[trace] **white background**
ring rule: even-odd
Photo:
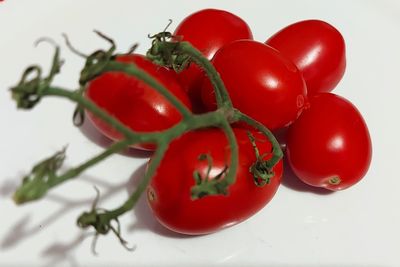
[[[263,1],[202,0],[137,1],[127,0],[104,1],[96,0],[77,1],[63,0],[6,0],[0,4],[0,260],[0,266],[187,266],[330,266],[400,266],[400,192],[400,181],[398,173],[400,144],[399,140],[400,88],[400,2],[394,0],[370,1]],[[63,46],[62,57],[67,61],[55,83],[70,88],[76,88],[79,72],[83,62],[66,49],[60,34],[66,32],[75,45],[87,53],[99,48],[108,48],[106,43],[93,34],[92,30],[97,29],[113,37],[117,42],[120,51],[126,51],[132,43],[140,42],[139,52],[144,52],[149,45],[147,34],[162,30],[170,17],[175,21],[171,29],[183,18],[192,12],[207,7],[215,7],[233,12],[248,22],[256,40],[264,41],[277,30],[295,21],[311,18],[323,19],[336,26],[343,33],[347,46],[347,70],[344,78],[335,91],[351,100],[363,114],[370,130],[374,150],[371,168],[363,181],[346,191],[330,194],[311,189],[294,180],[288,175],[273,201],[254,217],[239,225],[212,235],[190,238],[174,234],[164,229],[155,222],[143,199],[135,210],[121,217],[123,235],[137,250],[128,253],[112,235],[100,238],[97,244],[99,255],[94,257],[90,251],[92,237],[89,231],[83,232],[74,224],[78,215],[89,208],[95,195],[94,184],[98,186],[102,194],[101,207],[113,208],[126,199],[143,173],[143,166],[149,154],[132,152],[114,157],[84,173],[80,178],[60,186],[39,202],[17,207],[10,198],[22,175],[28,172],[34,163],[69,143],[66,166],[73,166],[99,152],[106,141],[87,125],[82,130],[72,127],[71,116],[74,106],[64,100],[48,98],[30,112],[17,111],[8,91],[9,87],[17,82],[23,70],[28,64],[37,63],[48,69],[53,51],[46,43],[34,49],[33,42],[43,36],[51,37]]]

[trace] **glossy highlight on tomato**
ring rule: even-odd
[[[343,76],[346,68],[345,42],[343,37],[339,31],[334,27],[326,22],[319,20],[305,20],[289,25],[278,32],[266,41],[267,44],[280,51],[283,55],[292,60],[301,72],[307,85],[308,95],[313,95],[319,92],[327,92],[332,91],[339,82]]]
[[[107,72],[96,78],[90,82],[86,89],[86,97],[87,97],[131,129],[140,132],[150,132],[164,130],[178,123],[183,117],[176,108],[163,96],[154,89],[149,86],[135,77],[119,72]],[[173,71],[156,65],[151,62],[141,55],[135,54],[117,56],[116,61],[127,63],[133,63],[146,72],[151,75],[162,84],[184,104],[189,108],[192,108],[187,95],[180,86]],[[106,123],[89,112],[88,116],[97,128],[105,135],[114,140],[122,139],[122,135]],[[145,144],[135,146],[136,148],[149,149],[155,149],[152,145]]]
[[[212,167],[210,173],[211,179],[222,172],[230,160],[230,148],[224,133],[219,129],[212,128],[189,132],[171,143],[155,175],[152,180],[147,193],[148,201],[153,212],[158,221],[166,227],[176,232],[191,235],[208,234],[238,223],[250,217],[264,207],[272,198],[280,185],[282,173],[282,160],[273,168],[274,174],[269,184],[260,187],[256,186],[252,175],[249,170],[250,166],[256,161],[256,155],[245,129],[234,129],[235,135],[238,141],[239,153],[239,165],[235,183],[228,188],[229,192],[228,196],[220,195],[207,196],[196,200],[191,199],[191,188],[195,185],[194,172],[199,171],[202,177],[206,177],[208,166],[207,161],[199,161],[199,155],[204,154],[210,155],[212,159]],[[271,143],[261,134],[255,131],[253,135],[256,139],[256,144],[261,154],[266,153],[265,159],[271,158]]]
[[[227,11],[215,9],[205,9],[196,12],[186,17],[177,27],[174,33],[178,40],[187,41],[191,43],[196,48],[203,53],[206,58],[210,60],[219,49],[225,45],[235,40],[244,39],[252,39],[253,35],[247,23],[239,17]],[[200,89],[201,82],[204,75],[201,70],[196,64],[192,63],[189,67],[178,75],[179,80],[184,89],[188,92],[194,104],[198,107],[201,112]]]
[[[302,181],[312,186],[321,187],[335,191],[345,189],[356,183],[364,177],[370,165],[372,154],[372,146],[369,132],[365,122],[361,114],[352,103],[344,98],[331,93],[321,93],[310,98],[310,104],[308,108],[304,110],[300,117],[289,128],[287,139],[287,155],[288,161],[294,172]]]
[[[306,87],[301,74],[295,65],[278,51],[262,43],[250,40],[239,40],[231,43],[225,46],[217,52],[212,61],[213,65],[219,73],[231,98],[234,107],[265,125],[267,127],[272,130],[278,129],[286,126],[293,122],[300,114],[306,102]],[[210,82],[205,79],[202,88],[202,98],[206,107],[210,110],[216,109],[216,102],[213,88]]]

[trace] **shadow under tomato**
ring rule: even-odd
[[[282,185],[286,187],[295,191],[303,192],[307,192],[322,195],[328,195],[334,193],[334,191],[328,190],[324,188],[314,187],[307,184],[303,182],[295,175],[288,162],[286,158],[287,157],[284,157],[283,162],[284,166],[284,170],[282,180]]]
[[[89,140],[95,144],[103,148],[107,148],[108,147],[114,143],[114,141],[110,139],[101,133],[93,124],[90,119],[86,117],[83,123],[79,128],[79,129],[84,136]],[[128,148],[118,154],[130,157],[137,158],[146,158],[150,157],[153,153],[152,151],[149,151],[132,148]]]
[[[194,236],[180,234],[172,231],[166,228],[160,224],[154,216],[147,202],[146,194],[144,192],[133,209],[133,222],[128,228],[128,232],[141,231],[150,231],[157,234],[165,237],[176,238],[190,238]],[[144,164],[135,171],[131,177],[127,186],[128,193],[131,194],[133,193],[140,181],[144,176],[146,168],[146,164]]]

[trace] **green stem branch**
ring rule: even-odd
[[[168,42],[159,35],[153,43],[150,55],[167,66],[176,59],[177,63],[193,61],[206,73],[214,88],[218,109],[215,111],[203,114],[193,114],[184,104],[153,77],[133,64],[128,64],[114,61],[115,55],[115,46],[113,41],[100,34],[104,38],[111,42],[112,47],[107,52],[97,51],[87,58],[87,62],[84,69],[81,73],[80,83],[82,88],[93,78],[106,72],[116,71],[121,72],[134,76],[151,87],[166,98],[181,113],[183,118],[180,122],[166,130],[154,132],[138,132],[134,131],[109,114],[83,95],[83,90],[71,91],[62,88],[49,86],[55,74],[59,72],[62,63],[59,57],[59,48],[57,47],[53,62],[53,67],[48,77],[44,79],[41,78],[41,69],[37,67],[28,68],[21,81],[16,87],[12,88],[13,96],[19,106],[26,109],[31,108],[38,103],[41,98],[47,96],[57,96],[66,98],[78,104],[78,107],[95,115],[124,136],[124,140],[115,143],[98,155],[58,176],[57,171],[61,166],[65,157],[64,151],[59,152],[52,157],[43,161],[34,167],[31,175],[26,176],[20,189],[21,197],[29,200],[38,199],[45,194],[47,190],[77,176],[90,167],[110,156],[133,144],[140,143],[151,143],[158,146],[149,164],[145,175],[134,192],[129,197],[126,202],[117,208],[109,211],[97,208],[95,204],[91,211],[83,213],[78,220],[78,225],[83,228],[93,226],[98,234],[105,234],[111,230],[124,242],[120,235],[120,230],[112,227],[111,222],[115,221],[119,224],[118,217],[133,208],[142,194],[146,189],[157,169],[171,141],[188,131],[208,127],[220,127],[226,135],[231,151],[230,162],[225,176],[220,179],[212,179],[206,183],[201,182],[192,188],[192,197],[197,198],[207,195],[218,194],[227,194],[229,186],[235,182],[239,162],[237,141],[230,123],[237,121],[243,121],[264,133],[272,143],[273,155],[265,164],[271,168],[283,157],[279,144],[273,135],[266,127],[234,108],[221,78],[209,60],[199,51],[187,42]],[[35,78],[28,82],[27,77],[31,73],[37,74]],[[23,191],[24,187],[30,190],[25,196]]]
[[[101,161],[111,155],[118,152],[132,144],[137,143],[153,143],[159,146],[168,143],[175,138],[181,135],[188,130],[192,130],[212,126],[219,126],[224,124],[228,124],[227,119],[227,114],[223,108],[214,112],[196,115],[192,114],[189,118],[184,118],[181,122],[168,129],[158,132],[141,133],[135,132],[125,126],[116,119],[109,115],[95,104],[77,92],[75,92],[56,87],[50,87],[44,89],[42,93],[42,97],[49,96],[57,96],[66,98],[77,103],[100,118],[120,132],[125,135],[125,139],[114,144],[100,154],[77,167],[69,170],[60,176],[54,174],[58,169],[48,170],[47,167],[42,167],[43,171],[36,175],[34,179],[26,179],[21,186],[16,192],[14,196],[15,202],[19,204],[38,199],[44,196],[50,188],[54,187],[72,178],[76,177],[85,170]],[[50,179],[47,178],[51,172]]]
[[[235,112],[234,117],[235,121],[242,121],[253,127],[261,132],[268,138],[272,145],[273,154],[271,158],[267,161],[267,165],[270,169],[271,168],[277,164],[282,158],[283,157],[283,153],[282,151],[279,143],[271,131],[266,127],[264,125],[253,119],[247,115],[237,110],[235,110]]]
[[[190,43],[186,42],[179,43],[179,48],[182,52],[191,57],[192,60],[205,72],[211,83],[214,89],[216,99],[218,108],[223,106],[232,108],[232,103],[230,98],[226,90],[225,85],[221,79],[221,78],[210,61],[206,58],[204,56],[200,51],[193,47]]]
[[[220,194],[227,195],[229,186],[235,182],[238,165],[238,147],[236,139],[233,130],[228,121],[223,121],[220,126],[224,132],[226,134],[231,151],[231,157],[230,162],[228,167],[227,165],[227,172],[225,176],[221,179],[213,179],[209,180],[207,175],[206,179],[200,179],[198,182],[191,190],[192,199],[196,199],[204,197],[208,195],[215,195]]]
[[[84,171],[110,156],[121,151],[131,144],[131,142],[127,140],[123,140],[113,144],[101,153],[98,155],[88,160],[82,164],[78,166],[67,171],[52,182],[49,183],[49,188],[54,187],[72,178],[76,177]]]
[[[87,169],[103,160],[127,147],[130,143],[127,139],[113,144],[107,149],[98,155],[92,158],[80,165],[67,171],[61,175],[56,174],[57,170],[61,167],[65,157],[65,149],[54,156],[44,161],[49,163],[44,165],[42,160],[37,166],[43,166],[40,172],[36,171],[41,167],[36,167],[33,172],[37,175],[28,175],[19,188],[15,192],[13,198],[17,204],[21,204],[41,198],[52,188],[68,180],[77,176]],[[58,161],[58,163],[54,164],[53,163]]]
[[[199,68],[203,70],[209,79],[214,89],[217,104],[218,108],[233,108],[231,100],[223,82],[217,71],[209,60],[197,49],[188,42],[183,41],[178,43],[176,40],[171,40],[171,33],[162,32],[151,37],[153,39],[152,46],[147,53],[147,57],[158,65],[169,67],[179,72],[185,68],[190,61],[193,61]]]
[[[125,136],[125,138],[132,142],[139,141],[147,135],[145,134],[136,132],[131,129],[127,127],[116,119],[108,114],[107,112],[100,108],[93,102],[87,98],[83,97],[79,91],[72,91],[68,90],[58,87],[49,87],[43,90],[42,96],[57,96],[66,98],[82,106],[112,127]]]
[[[199,50],[193,47],[190,43],[186,42],[180,42],[178,49],[187,55],[191,57],[191,58],[200,68],[204,70],[210,81],[214,89],[216,97],[217,105],[218,107],[222,107],[231,108],[233,107],[231,100],[224,84],[220,76],[211,63]]]
[[[141,180],[138,186],[128,199],[123,205],[118,208],[108,212],[109,216],[115,218],[132,209],[135,205],[144,191],[147,187],[155,173],[168,147],[168,143],[161,143],[158,147],[147,168],[146,172],[144,176]]]

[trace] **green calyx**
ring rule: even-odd
[[[271,168],[267,168],[265,161],[260,160],[256,159],[258,160],[249,168],[249,170],[252,174],[254,179],[254,183],[258,186],[261,187],[267,184],[270,184],[271,180],[271,179],[274,175],[274,173]]]
[[[213,161],[212,163],[212,158],[210,154],[201,154],[198,158],[199,161],[207,161],[207,166],[208,164],[207,171],[205,177],[203,177],[198,170],[193,173],[193,177],[195,180],[195,186],[191,190],[191,199],[199,199],[211,195],[228,195],[228,188],[229,184],[224,181],[223,180],[228,170],[228,165],[218,174],[214,177],[210,177]]]
[[[115,59],[115,54],[116,46],[114,41],[99,31],[95,31],[96,34],[105,40],[110,44],[110,48],[106,51],[102,50],[98,50],[94,52],[86,58],[86,62],[80,76],[79,83],[82,87],[88,82],[104,72],[105,68],[109,62]]]
[[[190,55],[185,54],[181,51],[179,42],[172,40],[174,38],[170,32],[162,32],[148,37],[153,39],[151,47],[146,54],[147,58],[154,62],[155,64],[169,68],[174,70],[179,73],[188,67],[191,61]]]
[[[256,157],[256,161],[251,165],[249,169],[250,173],[252,173],[254,179],[254,183],[258,186],[261,187],[271,182],[271,178],[274,176],[274,172],[273,172],[270,160],[264,160],[265,155],[267,154],[260,155],[259,150],[256,144],[256,140],[254,136],[252,135],[250,131],[247,132],[249,139],[251,143]]]
[[[58,46],[54,44],[53,40],[46,38],[42,38],[37,41],[36,45],[43,42],[47,42],[51,44],[55,47],[55,52],[53,58],[52,65],[49,73],[47,77],[43,78],[42,75],[42,69],[38,66],[34,65],[29,67],[25,70],[19,83],[15,86],[11,88],[12,99],[16,101],[18,108],[26,109],[30,109],[34,107],[42,98],[44,93],[47,88],[51,83],[56,74],[60,72],[63,62],[60,58],[60,50]],[[30,76],[34,76],[31,79]]]
[[[31,173],[23,178],[22,184],[16,191],[13,196],[15,203],[20,204],[38,199],[45,195],[47,191],[55,180],[57,176],[57,172],[62,165],[65,159],[65,153],[66,147],[64,149],[54,154],[53,156],[42,161],[33,167]]]
[[[92,244],[92,252],[97,255],[95,247],[98,235],[102,234],[103,235],[107,234],[111,230],[118,238],[121,244],[128,250],[134,250],[134,247],[128,247],[127,241],[122,238],[121,234],[120,223],[117,217],[110,216],[110,212],[106,210],[97,208],[97,204],[100,196],[99,190],[95,186],[96,193],[96,197],[92,205],[92,209],[88,212],[84,212],[77,220],[78,227],[83,228],[87,228],[91,226],[96,230],[96,235],[93,243]],[[112,225],[113,220],[116,224],[116,227]]]

